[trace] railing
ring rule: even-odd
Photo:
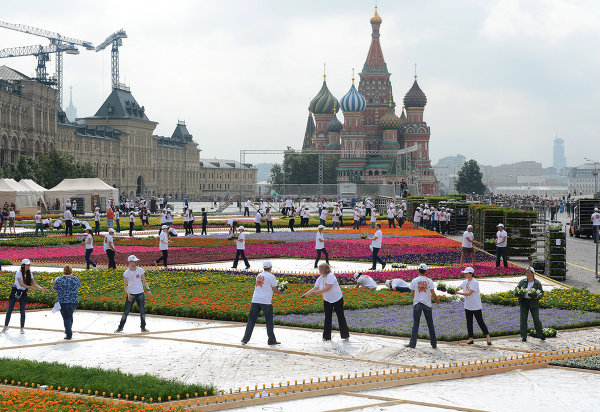
[[[322,185],[314,184],[257,184],[257,190],[256,195],[264,197],[316,197],[321,196],[325,198],[335,197],[352,198],[352,197],[361,198],[367,196],[380,196],[395,197],[400,195],[401,191],[399,185],[389,184],[326,184]]]

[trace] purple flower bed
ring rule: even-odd
[[[413,322],[413,305],[397,305],[377,308],[345,311],[347,322],[351,331],[400,336],[410,336]],[[466,321],[462,302],[451,302],[433,305],[433,315],[437,339],[447,341],[467,339]],[[492,336],[501,336],[519,333],[519,306],[502,306],[483,303],[483,313],[485,322]],[[564,329],[594,325],[600,325],[600,313],[589,312],[551,308],[552,309],[540,309],[540,318],[543,326],[558,329]],[[306,327],[323,328],[323,313],[313,313],[305,315],[275,315],[275,323],[284,325]],[[419,331],[419,337],[429,339],[429,334],[424,316],[422,316]],[[474,328],[475,336],[483,336],[476,322]],[[534,327],[530,315],[528,324],[530,329]],[[337,319],[334,315],[334,327],[338,327]]]

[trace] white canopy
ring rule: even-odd
[[[17,209],[28,206],[37,206],[38,193],[30,188],[21,184],[13,179],[0,179],[0,206],[6,202],[15,204]]]
[[[108,199],[118,200],[118,189],[112,187],[98,178],[79,178],[77,179],[64,179],[61,183],[45,192],[45,196],[46,202],[50,208],[54,207],[58,198],[60,205],[60,209],[64,210],[65,205],[68,200],[75,198],[83,198],[84,205],[77,204],[77,213],[90,212],[96,205],[104,211]]]

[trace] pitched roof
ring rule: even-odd
[[[139,105],[129,90],[115,88],[107,98],[95,115],[95,117],[112,118],[126,118],[144,121],[150,121],[146,115],[144,106]]]
[[[185,122],[179,121],[171,137],[173,139],[186,142],[192,142],[193,137],[189,132],[185,124]]]
[[[3,66],[0,66],[0,79],[7,80],[31,80],[30,77],[29,77],[24,74],[5,65],[1,65]]]

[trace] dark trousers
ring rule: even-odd
[[[119,324],[119,329],[123,328],[126,322],[128,316],[133,306],[133,304],[137,302],[138,307],[140,314],[141,328],[144,329],[146,325],[145,316],[145,296],[143,292],[139,294],[131,294],[133,299],[131,301],[126,297],[124,313],[123,314]]]
[[[66,337],[71,340],[72,334],[73,315],[78,303],[60,303],[61,308],[60,310],[61,316],[62,314],[64,324]]]
[[[489,332],[483,318],[481,309],[473,311],[465,309],[466,319],[467,325],[468,337],[472,339],[473,337],[473,317],[474,315],[481,330],[485,336],[489,335]]]
[[[440,223],[437,219],[435,222],[435,231],[439,233],[440,231]]]
[[[544,337],[543,328],[539,316],[539,306],[532,307],[531,299],[527,299],[523,298],[520,304],[520,334],[523,339],[527,338],[527,328],[529,312],[531,312],[532,317],[537,336],[539,338]]]
[[[162,261],[164,265],[165,269],[167,267],[168,251],[169,250],[161,250],[162,254],[162,256],[156,260],[156,264],[157,264]]]
[[[250,216],[249,209],[250,208],[246,207],[244,208],[244,212],[243,216]]]
[[[353,229],[360,229],[360,220],[354,220],[353,223],[354,221],[353,225]]]
[[[290,219],[289,221],[289,225],[288,225],[291,231],[294,232],[294,229],[295,219]]]
[[[94,233],[99,235],[100,233],[100,223],[99,221],[95,221],[95,226]]]
[[[396,228],[395,220],[392,218],[388,218],[388,227],[391,228]]]
[[[72,220],[66,220],[65,223],[65,235],[72,235],[73,233],[73,229]]]
[[[500,267],[500,260],[502,256],[502,258],[504,267],[508,267],[507,256],[507,247],[496,247],[496,267]]]
[[[36,227],[35,231],[34,236],[37,236],[38,232],[38,230],[42,232],[41,233],[42,237],[44,234],[44,229],[42,223],[36,223]]]
[[[326,220],[324,219],[320,219],[320,225],[325,226],[326,224]]]
[[[116,232],[119,233],[120,233],[121,229],[120,224],[120,219],[116,219]]]
[[[366,208],[366,217],[370,217],[371,215],[371,208]]]
[[[257,318],[261,311],[263,312],[265,319],[268,338],[268,344],[276,344],[276,339],[274,333],[273,310],[273,304],[268,304],[252,303],[251,306],[243,341],[247,342],[250,340]]]
[[[374,247],[372,251],[372,269],[375,270],[376,268],[377,262],[378,262],[383,266],[381,267],[385,266],[385,263],[378,255],[380,248],[376,248]]]
[[[188,224],[189,234],[194,234],[194,221],[189,221]]]
[[[106,252],[108,259],[108,268],[111,269],[116,269],[115,256],[115,251],[111,249],[107,249]]]
[[[93,249],[88,249],[86,248],[85,256],[86,268],[90,270],[90,266],[96,267],[96,264],[91,260],[91,256],[93,252]]]
[[[329,264],[329,259],[327,250],[324,248],[320,249],[316,249],[317,253],[317,257],[316,258],[314,267],[317,268],[319,260],[320,260],[321,256],[321,254],[324,254],[325,258],[327,264]]]
[[[332,228],[335,229],[337,228],[339,231],[340,227],[340,222],[333,221],[332,224]]]
[[[21,316],[20,321],[20,325],[22,329],[25,324],[25,312],[27,301],[27,290],[21,291],[13,286],[10,293],[9,298],[8,307],[6,313],[5,322],[5,326],[8,326],[9,324],[12,312],[17,301],[19,302],[20,306],[20,314]],[[21,297],[17,298],[17,292],[21,292],[20,296]]]
[[[129,225],[129,237],[133,237],[133,232],[134,222],[130,222]]]
[[[598,240],[598,234],[600,226],[596,225],[594,225],[593,228],[593,237],[595,244]],[[37,229],[36,230],[37,232]]]
[[[324,300],[323,302],[325,315],[323,337],[324,340],[331,340],[332,318],[333,311],[335,311],[338,321],[341,339],[345,339],[349,337],[349,332],[344,313],[343,306],[343,298],[342,298],[334,303],[330,303]]]
[[[246,268],[250,267],[250,265],[247,259],[245,254],[245,250],[237,249],[236,251],[236,255],[233,264],[233,268],[237,268],[238,263],[240,258],[242,258],[246,266]]]
[[[203,222],[202,227],[201,235],[207,235],[207,225],[208,224],[204,223]]]
[[[433,348],[437,347],[437,341],[434,326],[431,307],[428,306],[422,303],[416,303],[413,308],[413,324],[411,336],[409,344],[410,346],[415,347],[417,342],[419,328],[421,316],[421,313],[423,313],[425,317],[429,329],[430,341]]]
[[[442,235],[446,233],[446,229],[447,225],[446,226],[446,221],[441,221],[440,223],[440,227],[441,233]]]
[[[401,287],[399,286],[394,289],[398,292],[401,292],[406,293],[406,292],[410,293],[411,291],[409,287]]]
[[[271,221],[266,221],[267,229],[267,234],[270,230],[270,232],[274,233],[273,224],[273,222]]]
[[[256,233],[260,233],[261,231],[261,227],[260,223],[255,223],[255,227]]]

